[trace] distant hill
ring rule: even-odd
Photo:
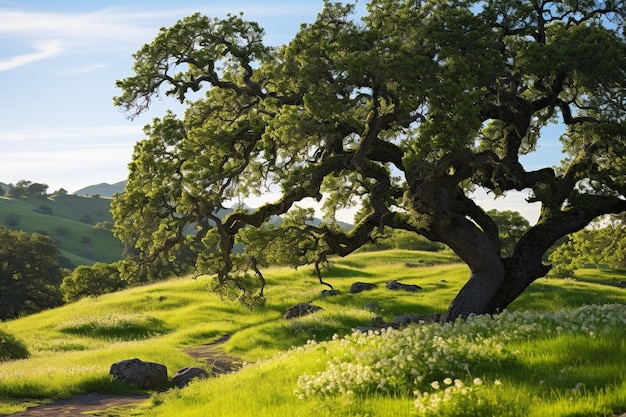
[[[104,183],[85,187],[72,194],[55,194],[45,197],[10,198],[5,195],[0,197],[0,226],[29,233],[38,232],[52,237],[61,253],[61,266],[71,269],[80,265],[91,265],[97,262],[111,263],[123,258],[123,245],[112,233],[113,220],[110,212],[111,198],[114,194],[124,192],[127,180],[112,184]],[[348,230],[352,228],[350,224],[339,222],[340,226]],[[12,187],[0,182],[0,186],[5,192]],[[231,212],[231,209],[226,209],[218,215],[223,216]],[[315,226],[320,223],[320,219],[314,219]],[[274,223],[280,223],[280,219],[274,219]]]
[[[101,197],[113,197],[117,193],[123,193],[127,183],[127,179],[113,184],[104,183],[93,185],[88,186],[74,192],[75,195],[80,196],[92,196],[97,195]]]
[[[34,197],[16,198],[0,197],[0,226],[29,233],[37,232],[50,236],[54,241],[62,256],[60,260],[62,266],[71,269],[79,265],[91,265],[96,262],[110,263],[122,259],[123,255],[123,244],[111,233],[112,219],[110,211],[111,198],[102,198],[84,197],[73,195],[56,195],[49,197]]]

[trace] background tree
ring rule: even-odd
[[[13,198],[17,198],[29,196],[34,197],[47,197],[47,189],[50,187],[46,184],[36,183],[26,180],[21,180],[16,183],[14,187],[10,188],[8,192],[8,196]]]
[[[183,232],[188,225],[196,227],[192,247],[216,255],[202,264],[223,286],[235,279],[241,264],[229,258],[236,238],[247,227],[259,227],[271,217],[287,213],[298,201],[325,196],[325,224],[301,224],[303,238],[316,240],[314,262],[324,261],[329,255],[345,256],[370,241],[373,233],[388,227],[414,232],[447,245],[470,267],[471,275],[442,319],[500,311],[551,268],[541,261],[545,252],[558,238],[581,229],[599,215],[626,211],[626,128],[625,1],[566,2],[373,0],[361,23],[352,19],[353,6],[327,3],[315,22],[302,27],[291,43],[274,49],[263,44],[263,29],[237,15],[219,21],[196,14],[160,31],[155,40],[135,53],[134,75],[117,82],[122,94],[113,100],[133,117],[150,108],[151,100],[162,92],[183,101],[206,86],[204,97],[188,103],[183,121],[170,112],[143,129],[147,137],[136,145],[126,191],[112,202],[117,236],[134,247],[142,260],[166,255],[190,238]],[[503,253],[497,222],[471,199],[471,191],[478,187],[502,196],[511,190],[529,191],[529,201],[542,205],[538,222],[527,230],[508,254]],[[562,166],[528,170],[519,159],[538,150],[547,126],[558,122],[566,127],[560,139],[567,157]],[[225,201],[267,191],[272,183],[281,187],[278,199],[251,212],[235,212],[223,218],[217,216]],[[336,210],[358,204],[362,207],[354,228],[348,233],[332,225]]]
[[[47,191],[49,187],[47,184],[37,183],[31,183],[27,188],[28,195],[35,197],[46,197],[47,195]]]
[[[97,296],[117,291],[126,287],[127,282],[121,279],[117,264],[108,264],[97,262],[91,266],[83,265],[79,266],[63,279],[60,287],[67,301],[75,301],[81,298],[89,296]]]
[[[31,235],[20,231],[11,231],[0,226],[0,316],[2,320],[36,312],[63,304],[63,296],[59,288],[62,278],[62,273],[56,259],[58,251],[50,237],[36,233]]]
[[[573,276],[573,270],[591,265],[599,267],[604,265],[616,269],[626,269],[626,229],[621,216],[591,223],[593,227],[589,227],[572,234],[566,242],[556,248],[554,252],[550,254],[549,259],[557,265],[558,275]]]
[[[501,251],[504,256],[510,256],[513,252],[517,243],[521,238],[530,228],[530,223],[519,212],[508,210],[500,211],[494,209],[487,211],[487,213],[497,225],[499,238],[501,242]]]

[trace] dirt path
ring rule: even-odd
[[[241,360],[226,355],[220,350],[219,346],[230,339],[230,335],[225,335],[216,341],[210,344],[192,348],[184,349],[184,352],[197,359],[205,361],[211,368],[214,375],[217,375],[230,373],[237,369],[241,366]]]
[[[148,399],[150,395],[117,395],[92,393],[90,394],[78,395],[71,398],[57,401],[53,403],[33,407],[21,412],[11,414],[10,417],[83,417],[91,415],[95,416],[124,415],[118,412],[107,413],[108,408],[117,407],[132,406]],[[240,366],[241,360],[225,355],[219,347],[231,337],[227,335],[210,344],[182,350],[194,358],[206,361],[207,367],[211,368],[213,376],[232,372]]]
[[[38,406],[10,415],[12,417],[76,417],[88,415],[104,416],[106,410],[112,407],[117,407],[139,403],[149,398],[149,395],[139,395],[127,396],[92,393],[88,394],[75,396],[71,398],[62,400],[49,404]]]

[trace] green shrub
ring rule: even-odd
[[[19,226],[21,218],[22,217],[18,214],[14,213],[8,213],[5,217],[5,225],[9,227],[15,227]]]
[[[20,341],[13,336],[1,330],[0,331],[0,362],[16,359],[27,359],[30,355],[26,346]]]
[[[67,301],[74,301],[87,296],[97,296],[108,293],[114,292],[125,287],[127,283],[121,279],[117,264],[108,264],[97,262],[93,266],[80,265],[70,274],[64,278],[61,287],[64,296]]]

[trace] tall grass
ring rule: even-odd
[[[447,326],[420,326],[382,336],[353,335],[352,329],[379,314],[388,322],[397,314],[442,312],[468,277],[468,269],[441,254],[401,251],[365,253],[334,260],[323,278],[342,292],[339,296],[323,298],[320,285],[311,269],[275,268],[267,272],[267,307],[251,311],[239,305],[223,301],[207,291],[208,279],[178,279],[77,302],[59,308],[0,324],[0,329],[21,339],[31,354],[30,359],[0,363],[0,414],[17,411],[21,402],[46,401],[87,392],[115,393],[129,390],[110,378],[107,371],[113,362],[134,357],[166,364],[170,373],[189,365],[206,366],[182,352],[184,348],[210,343],[229,333],[233,337],[221,346],[224,352],[252,363],[236,373],[192,384],[188,387],[154,395],[152,402],[138,405],[133,415],[160,416],[203,416],[208,414],[227,416],[265,416],[288,415],[309,416],[364,415],[379,416],[410,415],[418,412],[414,391],[434,397],[445,394],[445,381],[459,379],[471,396],[449,392],[456,399],[433,415],[462,415],[459,411],[477,399],[484,405],[475,410],[476,415],[610,415],[626,411],[626,392],[623,363],[626,352],[623,331],[581,332],[557,331],[551,314],[576,314],[578,307],[588,304],[624,303],[624,290],[588,282],[552,279],[539,280],[511,308],[511,312],[527,318],[527,323],[516,322],[508,331],[528,331],[521,337],[499,340],[505,332],[491,324],[457,326],[455,337],[443,333]],[[361,390],[350,388],[326,392],[306,391],[306,384],[319,378],[331,381],[334,371],[346,382],[354,378],[350,371],[372,365],[355,358],[369,357],[371,361],[391,364],[375,371],[393,371],[405,365],[404,375],[413,375],[401,356],[414,355],[412,369],[433,369],[431,373],[421,372],[422,382],[389,378],[379,389],[380,379]],[[324,309],[310,316],[288,321],[280,318],[289,306],[301,302],[312,302]],[[424,291],[416,293],[395,292],[384,287],[392,279],[422,286]],[[349,295],[350,284],[357,280],[379,284],[376,290]],[[441,354],[434,360],[434,347],[418,348],[442,339]],[[406,332],[430,331],[413,342]],[[395,352],[396,336],[406,341],[404,350]],[[363,351],[350,341],[364,339]],[[549,312],[541,317],[524,311]],[[480,378],[484,384],[474,386],[473,378]],[[441,390],[434,390],[430,384],[437,381]],[[556,331],[547,335],[548,322]],[[376,312],[365,307],[375,302]]]

